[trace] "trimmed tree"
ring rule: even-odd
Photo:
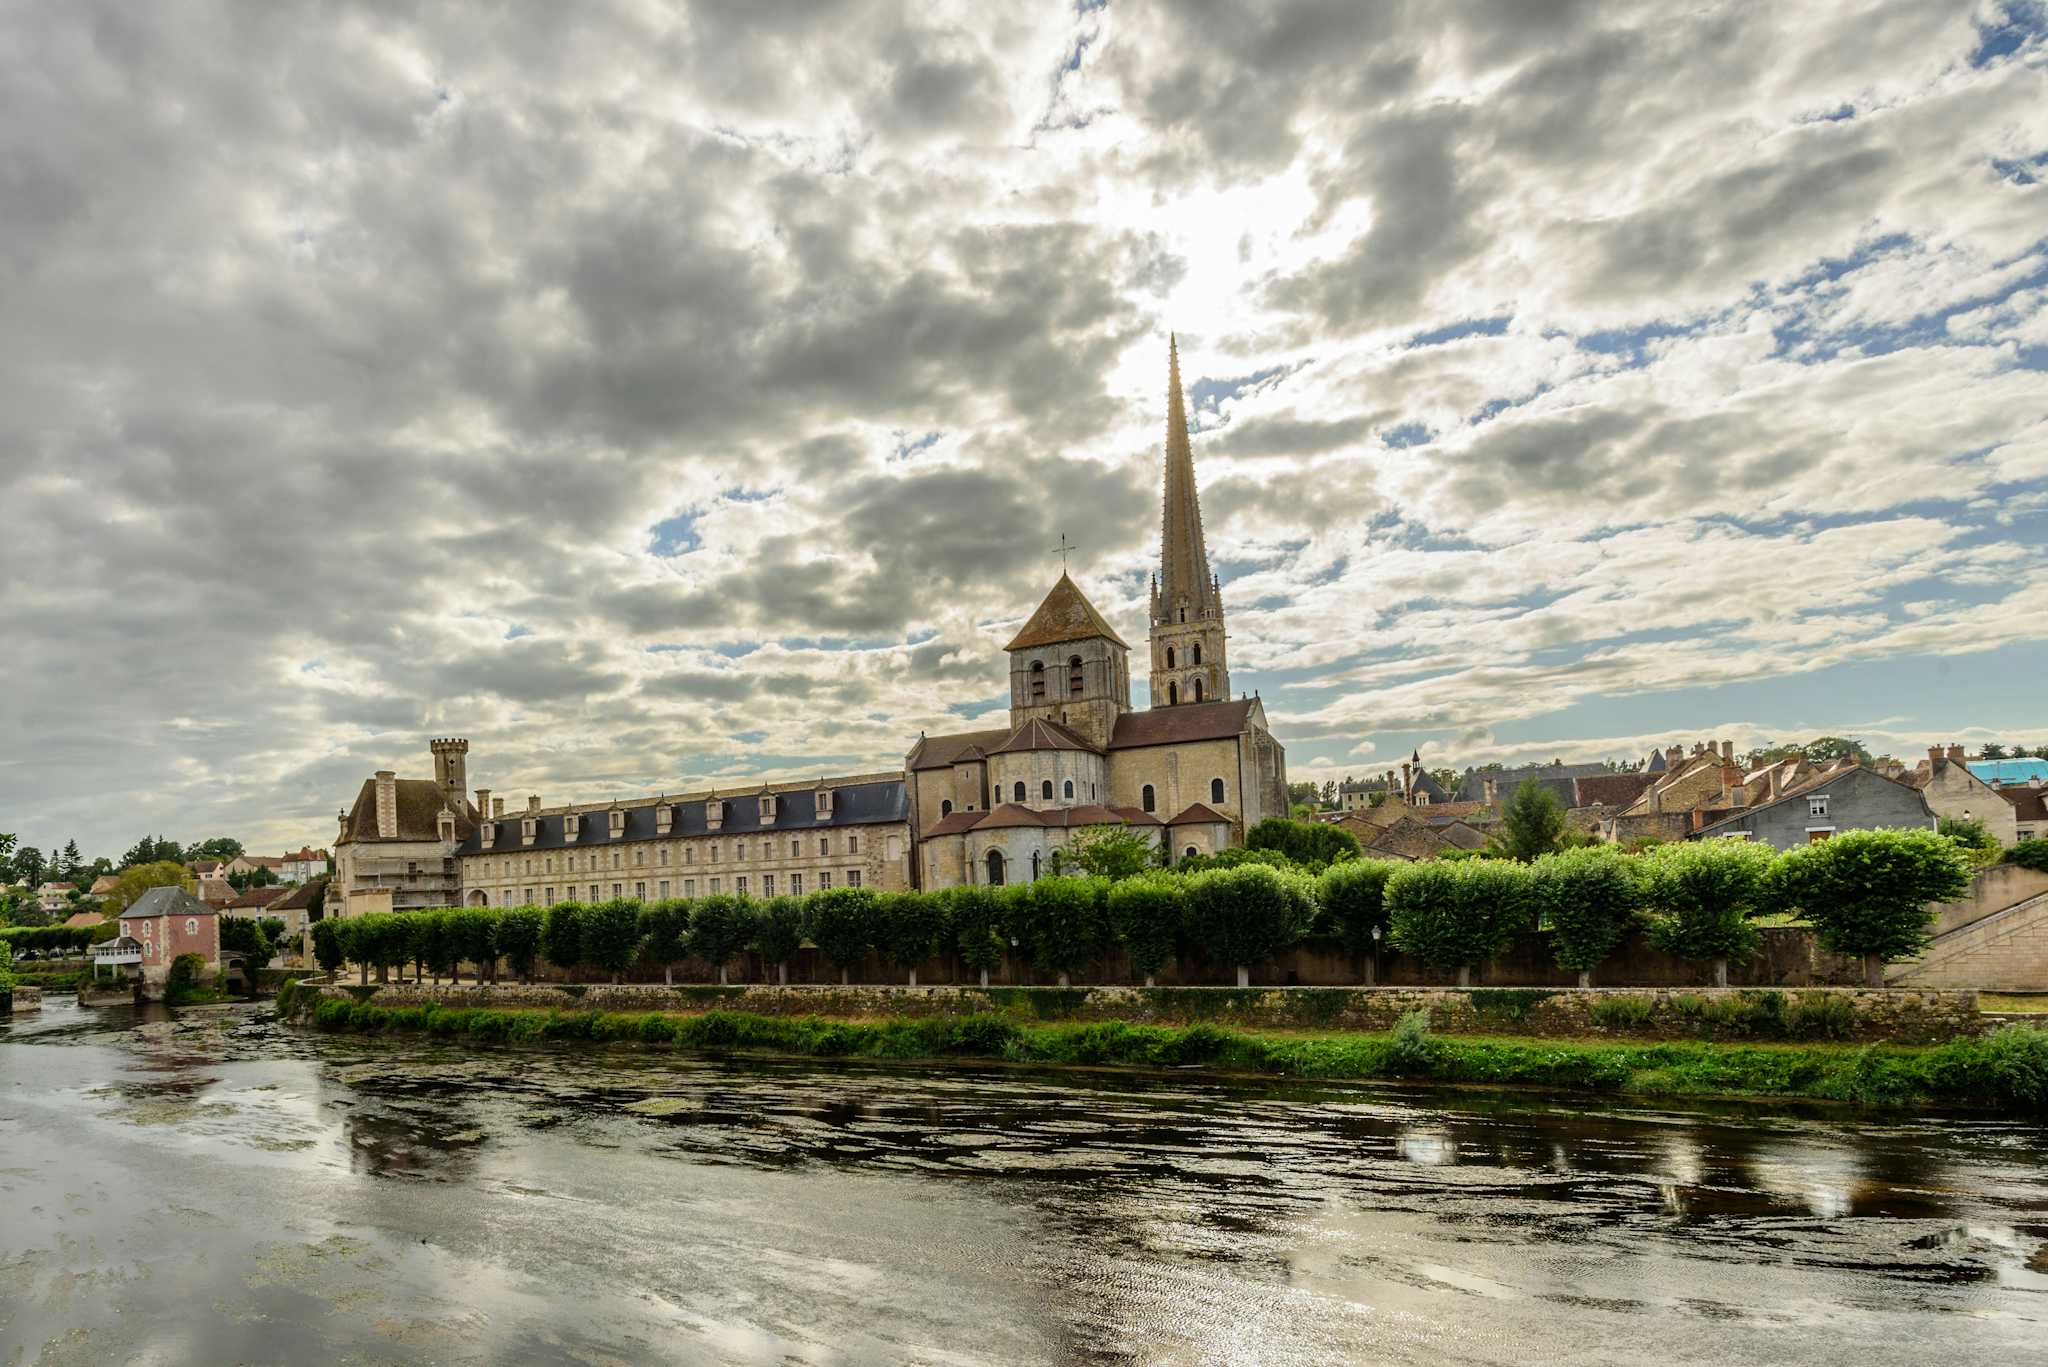
[[[1863,958],[1867,987],[1882,988],[1884,963],[1917,955],[1931,939],[1936,904],[1960,897],[1972,881],[1972,860],[1953,838],[1920,829],[1853,830],[1788,852],[1777,861],[1770,878],[1770,897],[1779,905],[1800,910],[1815,926],[1820,944],[1832,952]]]
[[[1634,920],[1644,896],[1636,861],[1612,846],[1603,845],[1555,852],[1538,857],[1531,868],[1530,890],[1540,926],[1550,929],[1553,960],[1561,967],[1576,971],[1580,988],[1592,986],[1592,970],[1613,952]]]
[[[623,973],[633,964],[640,951],[640,904],[629,899],[617,898],[599,903],[589,909],[583,924],[582,947],[586,960],[609,974],[613,983],[621,982]]]
[[[1105,922],[1105,901],[1109,880],[1080,877],[1047,876],[1009,893],[1014,921],[1027,956],[1035,966],[1056,973],[1059,987],[1070,987],[1072,974],[1090,965],[1108,937]]]
[[[947,929],[945,900],[933,894],[914,892],[881,893],[877,905],[878,945],[887,959],[907,972],[908,986],[917,987],[917,966],[935,953]]]
[[[752,940],[764,963],[775,963],[778,985],[787,986],[788,963],[801,947],[803,936],[803,910],[798,897],[779,896],[753,906]]]
[[[499,915],[495,932],[497,952],[523,983],[531,983],[540,950],[545,918],[539,908],[531,906],[509,908]]]
[[[477,967],[476,981],[481,984],[488,979],[495,981],[498,956],[496,933],[501,916],[484,907],[465,907],[448,914],[455,961],[469,961]]]
[[[751,904],[743,897],[721,893],[707,896],[696,903],[690,912],[687,944],[691,951],[715,967],[720,985],[728,984],[727,967],[730,960],[742,953],[753,938],[755,918]]]
[[[582,902],[566,901],[551,905],[545,910],[540,946],[543,957],[551,964],[566,974],[586,961],[584,946],[584,925],[588,909]]]
[[[1500,953],[1516,931],[1530,922],[1528,872],[1521,864],[1496,860],[1430,861],[1412,863],[1393,872],[1384,888],[1391,938],[1397,947],[1431,967],[1457,970],[1459,987],[1471,987],[1472,970]]]
[[[1209,870],[1187,878],[1188,918],[1195,940],[1213,960],[1235,964],[1237,987],[1249,987],[1251,967],[1306,936],[1315,914],[1314,881],[1304,875],[1249,863],[1238,868]]]
[[[414,956],[413,941],[417,917],[399,913],[381,913],[361,918],[367,926],[373,927],[371,941],[380,983],[389,981],[391,970],[400,970]]]
[[[663,899],[645,905],[641,912],[642,951],[646,958],[661,965],[665,985],[673,986],[673,964],[687,955],[690,924],[690,908],[686,902],[673,899]]]
[[[1146,988],[1155,987],[1156,974],[1177,954],[1185,926],[1185,879],[1160,874],[1118,880],[1110,886],[1108,896],[1108,920],[1113,933],[1128,949],[1134,969],[1143,975]]]
[[[342,923],[334,918],[326,918],[314,923],[311,929],[313,954],[316,964],[322,971],[330,976],[336,974],[347,961],[347,956],[342,947],[338,927]]]
[[[805,934],[840,971],[842,986],[849,982],[851,968],[860,965],[876,937],[875,892],[865,888],[836,888],[815,892],[805,899]]]
[[[1389,925],[1384,893],[1386,883],[1397,867],[1396,861],[1362,858],[1333,864],[1318,880],[1317,896],[1329,931],[1354,957],[1364,962],[1364,980],[1367,986],[1375,984],[1378,943]]]
[[[1007,943],[1005,905],[997,890],[981,885],[963,885],[947,892],[955,948],[963,965],[978,972],[980,987],[988,988],[990,971],[1002,964]]]
[[[412,955],[431,971],[436,981],[444,972],[458,982],[454,913],[446,910],[416,912],[411,928],[414,939]]]
[[[1766,909],[1762,901],[1775,855],[1770,847],[1742,840],[1717,838],[1660,846],[1642,855],[1643,897],[1649,914],[1648,937],[1655,947],[1687,959],[1711,962],[1715,987],[1727,987],[1729,958],[1754,954],[1762,937],[1748,918]]]

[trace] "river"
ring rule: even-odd
[[[326,1036],[279,1024],[268,1006],[89,1011],[58,1000],[0,1026],[0,1363],[1534,1363],[2032,1364],[2048,1358],[2048,1142],[2034,1125],[1990,1120],[1656,1106],[1510,1095],[1071,1072],[836,1066]]]

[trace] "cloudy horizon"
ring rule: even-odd
[[[556,7],[80,3],[0,5],[0,633],[0,832],[115,857],[142,835],[237,835],[256,851],[332,844],[335,814],[375,769],[427,777],[430,736],[468,736],[470,784],[556,803],[897,767],[919,733],[994,724],[1008,706],[1002,643],[1058,576],[1066,536],[1075,580],[1136,644],[1157,547],[1168,332],[1178,333],[1208,540],[1229,617],[1233,689],[1260,694],[1295,781],[1375,775],[1419,749],[1429,765],[1639,758],[1653,746],[1850,736],[1910,760],[1931,742],[2048,743],[2048,632],[2048,9],[2015,3],[1174,5],[608,4]]]

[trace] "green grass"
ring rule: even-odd
[[[2027,994],[1980,992],[1979,997],[1979,1009],[1985,1012],[2008,1013],[2048,1013],[2048,994]]]
[[[891,1060],[973,1058],[1030,1064],[1166,1068],[1196,1065],[1226,1071],[1331,1080],[1392,1078],[1666,1097],[1750,1097],[1841,1101],[1888,1107],[1942,1106],[2048,1114],[2048,1032],[2014,1024],[1984,1039],[1956,1040],[1934,1046],[1598,1042],[1433,1034],[1418,1013],[1390,1033],[1267,1033],[1199,1023],[1185,1027],[1094,1023],[1027,1023],[1003,1015],[863,1021],[776,1017],[716,1009],[696,1015],[424,1006],[388,1008],[335,996],[315,1002],[309,1017],[318,1029],[367,1033],[406,1031],[511,1043],[569,1040],[634,1043],[665,1048]]]

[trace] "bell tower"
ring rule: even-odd
[[[1208,564],[1177,354],[1177,338],[1170,338],[1168,403],[1160,568],[1153,580],[1150,606],[1151,708],[1223,700],[1230,696],[1220,585]]]

